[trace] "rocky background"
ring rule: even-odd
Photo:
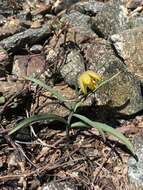
[[[142,134],[143,120],[143,49],[143,0],[137,0],[40,0],[0,0],[0,109],[1,115],[0,148],[0,189],[23,189],[54,190],[58,189],[65,190],[87,189],[104,190],[126,190],[143,189],[143,138]],[[125,134],[133,140],[138,158],[138,163],[134,158],[129,156],[121,147],[115,148],[118,143],[111,138],[105,144],[98,135],[96,130],[82,131],[79,134],[75,133],[71,145],[66,147],[65,130],[58,128],[43,128],[36,131],[36,136],[32,137],[28,128],[20,132],[10,141],[6,134],[9,129],[13,128],[16,123],[26,117],[35,114],[51,112],[66,117],[68,112],[64,107],[50,97],[50,93],[48,93],[36,88],[25,81],[25,77],[33,75],[42,80],[49,85],[71,100],[77,98],[78,80],[79,75],[86,70],[92,70],[101,75],[104,80],[108,79],[118,73],[117,77],[112,80],[97,91],[94,97],[89,98],[85,103],[85,114],[94,119],[103,122],[109,123]]]

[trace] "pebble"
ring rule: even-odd
[[[41,53],[43,47],[41,46],[43,45],[36,44],[34,45],[30,48],[30,52],[37,54]]]
[[[0,26],[1,26],[6,22],[6,18],[2,15],[0,13]]]

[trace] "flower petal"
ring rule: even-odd
[[[79,80],[79,84],[81,91],[85,94],[87,94],[87,86],[84,82],[82,77],[80,75]]]
[[[90,70],[84,72],[80,75],[79,80],[79,85],[81,89],[81,91],[85,94],[87,94],[87,89],[88,87],[91,91],[95,90],[96,86],[96,80],[101,80],[101,77],[99,75],[94,72]]]
[[[101,80],[101,76],[90,70],[87,71],[87,72],[89,76],[90,76],[96,80]]]
[[[83,83],[87,85],[89,85],[91,82],[91,77],[87,74],[89,73],[86,72],[82,73],[80,77]]]
[[[89,86],[88,84],[88,88],[92,91],[95,90],[96,86],[95,82],[93,81],[92,80]]]

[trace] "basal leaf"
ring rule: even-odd
[[[74,114],[73,116],[79,119],[85,123],[83,124],[78,122],[77,123],[73,123],[71,126],[72,128],[74,127],[78,127],[78,125],[79,123],[79,127],[85,127],[85,125],[84,124],[86,124],[86,127],[93,127],[103,131],[111,134],[117,138],[119,140],[134,154],[134,151],[132,143],[121,133],[115,129],[106,124],[98,122],[95,122],[91,120],[86,117],[79,114]]]
[[[35,115],[25,119],[20,122],[16,125],[17,126],[13,128],[8,134],[8,135],[12,135],[13,134],[20,129],[29,125],[30,124],[41,121],[46,121],[51,122],[55,120],[56,121],[63,122],[61,123],[67,124],[66,120],[63,118],[54,114],[43,114],[41,115]]]

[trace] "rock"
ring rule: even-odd
[[[44,57],[40,55],[36,54],[34,56],[34,54],[32,55],[18,55],[14,57],[14,62],[12,72],[12,74],[16,75],[19,78],[17,79],[22,79],[24,77],[29,76],[35,74],[40,74],[40,78],[43,73],[44,73],[46,64],[45,61]]]
[[[0,40],[1,40],[9,36],[22,31],[23,29],[23,28],[20,24],[20,23],[19,19],[13,18],[9,18],[5,23],[4,25],[0,27]]]
[[[23,32],[18,33],[13,35],[13,36],[8,37],[5,39],[0,41],[0,45],[5,48],[5,49],[10,51],[15,50],[16,52],[16,48],[17,48],[21,47],[19,48],[25,47],[26,43],[27,45],[29,44],[31,45],[36,43],[43,39],[44,38],[49,37],[52,31],[51,30],[49,27],[49,25],[47,23],[45,24],[40,28],[34,29],[29,29]]]
[[[24,11],[20,11],[17,15],[17,18],[21,21],[25,22],[27,20],[32,20],[32,16],[30,12],[28,11],[22,10]]]
[[[143,104],[141,92],[140,85],[139,81],[132,74],[128,72],[126,67],[120,59],[115,56],[114,52],[111,47],[110,43],[102,39],[98,39],[94,40],[89,42],[91,43],[85,43],[83,46],[83,50],[85,58],[88,64],[86,68],[94,71],[100,74],[103,78],[105,80],[110,78],[117,73],[120,72],[120,74],[101,88],[96,92],[96,97],[98,101],[97,104],[100,105],[108,105],[113,108],[117,107],[119,108],[118,112],[128,115],[133,114],[143,109]]]
[[[54,4],[52,8],[52,10],[56,13],[58,13],[63,10],[67,10],[73,5],[79,1],[80,0],[57,0]]]
[[[19,82],[7,81],[0,81],[0,87],[1,85],[0,92],[1,93],[2,93],[4,97],[10,95],[12,95],[17,92],[23,89],[23,84]]]
[[[86,59],[87,60],[89,65],[88,68],[94,71],[99,73],[103,76],[104,80],[109,78],[119,72],[121,73],[116,77],[116,78],[105,85],[100,89],[97,91],[97,95],[96,95],[100,105],[108,105],[108,102],[110,102],[110,106],[113,107],[123,107],[121,106],[126,105],[124,108],[120,110],[118,110],[122,113],[129,115],[137,112],[141,110],[143,107],[141,91],[139,82],[132,74],[128,72],[126,66],[121,62],[119,58],[116,57],[109,43],[104,40],[97,40],[95,41],[89,43],[91,44],[84,44],[85,49],[84,51]],[[129,103],[127,105],[126,104],[129,99]]]
[[[20,1],[19,0],[17,1],[11,1],[5,0],[1,0],[0,3],[0,14],[1,14],[7,17],[9,16],[13,16],[14,11],[16,12],[19,10],[17,9],[21,7],[18,7],[18,4],[20,4]]]
[[[88,38],[93,37],[97,37],[97,36],[93,30],[91,28],[90,20],[90,16],[82,14],[80,12],[73,10],[71,11],[70,12],[70,13],[63,15],[63,17],[61,19],[62,22],[66,22],[69,23],[69,29],[67,35],[67,41],[70,40],[70,41],[72,40],[73,42],[73,33],[77,34],[76,35],[76,39],[75,39],[78,44],[82,42],[83,41],[84,41]],[[71,33],[72,31],[72,35]]]
[[[137,189],[143,190],[143,135],[142,133],[140,134],[135,136],[133,142],[135,149],[135,154],[136,154],[138,158],[138,162],[134,157],[130,157],[128,161],[128,177],[131,184],[135,184],[134,185],[136,188]]]
[[[17,13],[17,17],[20,21],[21,25],[25,28],[30,28],[31,24],[32,16],[30,12],[31,11],[20,11],[18,15]]]
[[[1,13],[0,15],[0,25],[1,27],[4,23],[5,25],[6,19]]]
[[[77,44],[79,44],[85,41],[90,38],[94,37],[98,37],[97,36],[91,29],[91,27],[89,23],[90,17],[86,15],[84,15],[77,11],[72,10],[70,13],[66,14],[63,15],[60,21],[63,23],[68,23],[67,29],[66,40],[67,43],[64,42],[64,38],[65,38],[64,34],[61,34],[57,41],[57,37],[56,35],[50,40],[49,45],[45,48],[47,53],[46,58],[49,64],[50,63],[58,66],[61,61],[62,63],[60,67],[60,72],[62,76],[67,83],[72,86],[75,86],[77,83],[77,78],[79,74],[85,70],[84,60],[82,54],[81,56],[80,50]],[[60,23],[55,23],[55,28],[58,28],[62,26],[57,25]],[[65,64],[63,64],[63,60],[65,60]],[[74,33],[76,34],[74,39]],[[65,46],[64,47],[64,48],[61,47]]]
[[[142,27],[143,25],[143,16],[133,16],[135,17],[131,17],[130,16],[129,21],[128,23],[131,29],[137,27]]]
[[[94,1],[82,2],[82,1],[78,3],[75,7],[75,9],[82,13],[83,14],[95,16],[96,14],[102,10],[105,4],[102,2]]]
[[[38,44],[34,44],[36,45],[33,45],[30,49],[31,52],[37,54],[41,53],[41,52],[43,48],[43,46]]]
[[[133,10],[140,6],[143,6],[143,0],[129,0],[129,2],[127,4],[127,8]]]
[[[75,184],[68,182],[57,182],[59,183],[55,182],[50,182],[52,183],[49,183],[43,187],[42,188],[41,190],[78,190],[78,189]]]
[[[129,28],[128,23],[127,25],[128,21],[127,10],[125,6],[124,5],[121,0],[113,0],[110,2],[105,4],[105,5],[101,11],[94,17],[91,20],[92,28],[95,32],[95,33],[99,35],[99,37],[108,38],[110,35],[118,33],[124,30],[125,29]]]
[[[61,68],[60,72],[62,76],[67,83],[72,86],[77,86],[78,82],[77,80],[79,75],[81,75],[79,74],[85,71],[85,69],[84,60],[79,50],[75,48],[71,48],[67,54],[66,61],[65,63]]]
[[[6,75],[6,68],[9,63],[9,57],[7,51],[1,47],[0,48],[0,77],[5,77]]]
[[[13,167],[18,167],[18,161],[15,154],[13,153],[12,152],[9,156],[8,163],[8,168],[11,169]]]
[[[34,10],[30,11],[33,17],[34,16],[39,15],[43,15],[50,11],[52,7],[51,3],[52,5],[52,3],[49,2],[49,4],[47,4],[44,2],[37,2],[39,1],[35,2],[34,0],[35,5],[33,6]]]
[[[115,48],[119,55],[123,58],[125,63],[130,71],[133,73],[143,82],[143,55],[142,51],[143,45],[142,46],[143,32],[143,27],[136,27],[136,28],[123,31],[122,33],[116,34],[111,36],[111,40]]]

